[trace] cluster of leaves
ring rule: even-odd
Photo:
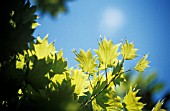
[[[1,6],[3,10],[1,10],[1,19],[0,32],[2,35],[0,39],[0,51],[1,53],[0,58],[0,62],[3,62],[12,58],[10,57],[14,55],[18,52],[28,48],[28,47],[27,43],[33,40],[34,36],[33,38],[32,34],[34,31],[34,27],[31,26],[34,24],[36,24],[37,15],[35,15],[36,8],[35,6],[31,6],[29,1],[27,2],[24,1],[26,0],[6,0],[0,4],[0,8]]]
[[[136,88],[141,90],[140,91],[138,94],[139,96],[143,96],[142,97],[141,101],[146,103],[147,105],[144,106],[143,110],[151,109],[153,108],[155,104],[155,100],[153,99],[155,94],[157,94],[161,93],[161,92],[165,86],[163,83],[157,81],[157,73],[146,74],[142,73],[136,74],[137,73],[131,74],[133,73],[128,73],[125,75],[126,81],[127,82],[122,82],[120,86],[121,87],[116,87],[116,89],[115,89],[118,94],[122,97],[126,94],[126,92],[129,88],[128,86],[130,85],[135,86],[136,84]],[[170,92],[168,92],[163,95],[164,101],[164,105],[163,103],[162,108],[167,109],[168,103],[169,105],[168,101],[170,100],[169,96]]]
[[[22,66],[21,62],[17,62],[18,58],[24,58],[22,54],[28,55],[23,50],[27,51],[30,47],[29,43],[33,42],[34,38],[35,39],[32,35],[36,27],[36,26],[40,25],[35,21],[38,17],[35,13],[37,9],[37,7],[35,6],[31,6],[29,0],[6,0],[2,2],[1,2],[0,6],[3,10],[0,10],[1,17],[0,28],[1,37],[0,38],[0,53],[1,51],[0,60],[0,86],[2,90],[0,92],[0,100],[1,104],[0,106],[0,110],[6,110],[4,111],[11,110],[15,111],[18,103],[18,90],[22,88],[27,81],[26,77],[21,70],[18,70],[19,67]],[[43,64],[42,60],[41,63],[39,61],[38,64]],[[24,66],[23,69],[26,69],[26,66]],[[25,70],[27,73],[28,75],[28,70]]]
[[[125,77],[125,73],[134,70],[141,72],[148,67],[149,61],[147,60],[148,54],[144,55],[134,68],[126,71],[124,71],[124,62],[128,60],[132,60],[137,57],[137,49],[135,48],[133,43],[128,43],[127,39],[125,43],[113,44],[112,40],[102,39],[99,43],[99,48],[93,51],[97,54],[94,57],[90,50],[86,51],[81,49],[79,54],[76,50],[72,50],[76,54],[76,59],[79,63],[77,68],[68,68],[66,59],[64,57],[61,49],[58,53],[56,50],[53,43],[48,44],[48,35],[43,38],[37,37],[36,39],[31,35],[39,24],[35,21],[37,19],[37,15],[35,15],[36,7],[30,5],[29,1],[25,3],[25,0],[6,0],[0,4],[0,6],[5,8],[1,12],[3,22],[0,26],[1,35],[6,35],[0,39],[0,49],[1,53],[0,60],[0,86],[2,90],[0,92],[0,110],[5,111],[21,111],[40,110],[44,111],[51,110],[49,111],[59,110],[63,111],[92,110],[96,111],[103,110],[112,110],[116,111],[127,110],[131,111],[134,110],[142,110],[146,104],[140,101],[141,98],[137,94],[139,90],[135,90],[134,85],[129,85],[126,93],[123,97],[119,96],[117,90],[116,92],[115,87],[119,87],[123,82],[127,81]],[[44,11],[48,11],[53,15],[57,14],[58,12],[67,10],[65,4],[66,0],[47,0],[41,1],[37,0],[37,3],[40,9]],[[161,107],[164,101],[163,100],[158,102],[152,110],[153,111],[158,111],[162,110]]]
[[[117,44],[114,45],[112,41],[110,39],[109,41],[105,38],[99,42],[99,48],[95,50],[96,56],[92,56],[92,53],[89,49],[86,53],[84,50],[80,49],[80,53],[77,53],[74,49],[73,51],[77,57],[75,59],[79,62],[78,66],[80,67],[82,71],[90,77],[89,81],[90,83],[90,97],[87,101],[83,107],[88,108],[85,110],[89,110],[89,106],[94,110],[98,111],[99,110],[118,110],[116,111],[123,110],[142,110],[142,109],[146,104],[138,101],[142,98],[136,96],[139,90],[134,90],[131,85],[129,85],[130,87],[128,93],[123,97],[117,96],[119,95],[115,89],[116,85],[118,88],[121,82],[125,82],[126,80],[124,76],[125,72],[128,72],[132,70],[136,70],[140,72],[143,72],[145,68],[150,67],[148,66],[149,62],[150,61],[146,60],[149,54],[144,55],[142,59],[140,60],[139,61],[133,69],[125,71],[123,66],[125,61],[128,60],[133,60],[136,56],[137,58],[137,53],[136,55],[137,50],[132,42],[130,44],[126,39],[126,42]],[[161,110],[156,108],[152,110]],[[123,59],[119,59],[121,54],[122,58]],[[120,53],[119,50],[119,46],[120,48]]]
[[[1,35],[0,42],[0,51],[1,53],[0,58],[0,62],[3,62],[8,60],[18,52],[28,48],[28,47],[27,43],[32,41],[34,38],[32,35],[34,31],[36,26],[39,25],[36,21],[36,19],[39,17],[34,13],[38,10],[36,9],[42,10],[43,13],[48,12],[53,16],[55,16],[59,14],[60,12],[64,12],[68,10],[67,9],[66,3],[72,0],[33,0],[36,2],[36,6],[31,6],[29,0],[4,0],[0,5],[0,7],[4,10],[0,10],[1,17],[0,28],[0,32],[2,36]]]
[[[15,107],[10,105],[9,101],[4,99],[1,104],[4,109],[12,108],[18,110],[51,110],[49,111],[58,110],[74,110],[72,111],[81,110],[92,110],[96,111],[103,110],[114,110],[118,111],[123,110],[141,110],[146,104],[139,101],[141,97],[138,97],[137,94],[139,90],[135,90],[131,85],[129,90],[124,97],[120,97],[115,90],[115,87],[120,85],[120,83],[126,81],[124,76],[125,72],[123,66],[125,60],[131,60],[135,58],[137,49],[135,49],[133,43],[121,43],[114,45],[110,39],[109,41],[105,38],[99,42],[99,48],[95,50],[97,56],[92,56],[92,53],[89,49],[86,53],[82,48],[78,54],[74,49],[73,51],[77,57],[75,58],[79,63],[80,69],[68,68],[66,60],[63,56],[62,49],[57,54],[53,43],[48,44],[47,40],[48,36],[45,36],[44,39],[37,37],[37,41],[29,43],[29,49],[22,51],[24,52],[16,54],[16,64],[12,64],[9,68],[9,73],[8,78],[10,79],[19,81],[18,86],[15,93],[17,95],[15,98],[11,98],[16,102]],[[134,69],[138,71],[143,71],[148,65],[147,55],[145,55],[137,64]],[[160,111],[163,100],[154,107],[153,111]],[[122,60],[117,58],[122,54]],[[118,52],[119,47],[121,47],[121,51]]]
[[[17,105],[17,101],[18,97],[17,92],[18,92],[18,88],[21,87],[21,83],[20,83],[22,76],[20,77],[21,72],[16,70],[16,54],[23,51],[24,50],[28,49],[28,43],[32,41],[33,41],[34,37],[32,35],[35,29],[34,29],[37,23],[36,24],[37,15],[35,15],[36,7],[31,5],[29,1],[21,0],[6,0],[2,2],[1,2],[0,6],[3,10],[0,10],[1,17],[0,28],[1,37],[0,38],[0,53],[1,51],[0,60],[0,85],[1,89],[0,94],[0,103],[1,101],[0,109],[3,110],[7,110],[11,109],[14,110]]]

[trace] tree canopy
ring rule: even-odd
[[[136,81],[138,82],[133,82],[126,76],[128,72],[135,71],[144,72],[145,68],[148,68],[150,62],[147,60],[148,54],[144,55],[136,64],[133,69],[124,70],[124,63],[137,57],[137,49],[132,41],[129,44],[128,40],[115,44],[111,39],[103,38],[98,43],[98,49],[94,49],[93,52],[97,55],[93,55],[92,50],[86,50],[80,49],[80,52],[74,49],[75,59],[78,63],[78,67],[74,68],[68,68],[67,61],[63,56],[62,50],[56,51],[53,43],[48,43],[48,34],[44,37],[33,37],[32,35],[38,24],[36,20],[38,17],[35,13],[39,8],[44,13],[49,12],[52,16],[56,16],[58,13],[67,11],[66,3],[72,0],[36,0],[37,6],[32,6],[29,1],[23,0],[6,0],[0,4],[0,6],[4,9],[0,11],[1,17],[1,21],[0,30],[1,34],[0,43],[0,49],[1,53],[0,58],[0,88],[2,89],[0,92],[0,109],[3,111],[23,111],[38,110],[45,111],[49,110],[52,111],[56,110],[65,111],[75,111],[79,110],[92,111],[106,110],[125,111],[140,110],[164,111],[163,103],[167,100],[163,98],[156,103],[152,103],[152,107],[145,107],[150,103],[142,99],[143,94],[149,94],[144,92],[140,94],[141,86],[136,86],[136,84],[143,84],[137,80],[141,79],[141,75]],[[150,88],[157,90],[157,86],[162,84],[158,84]],[[145,79],[150,81],[154,78],[152,76]],[[124,91],[120,89],[124,86]],[[151,83],[148,82],[146,85]]]

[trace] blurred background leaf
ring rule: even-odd
[[[138,96],[139,96],[143,97],[141,98],[141,102],[146,103],[146,105],[145,105],[143,110],[152,110],[152,109],[155,105],[157,102],[154,97],[160,93],[161,93],[161,91],[165,88],[165,84],[163,82],[159,82],[157,77],[157,73],[154,72],[150,74],[140,73],[138,74],[134,73],[136,74],[131,73],[125,74],[126,82],[122,82],[120,86],[116,88],[117,93],[122,97],[127,93],[127,89],[128,90],[130,85],[135,86],[136,86],[135,89],[140,89],[139,94],[138,92]],[[164,108],[166,109],[170,106],[168,106],[170,98],[169,99],[170,92],[166,92],[163,96],[162,100],[163,99],[165,99],[164,103],[162,108],[164,109]]]

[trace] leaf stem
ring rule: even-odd
[[[108,85],[108,79],[107,72],[107,68],[105,66],[105,70],[106,78],[106,82]]]
[[[89,73],[88,80],[90,81],[90,85],[92,89],[94,89],[91,82],[90,78],[90,74]]]

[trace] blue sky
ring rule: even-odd
[[[135,61],[127,62],[127,67],[133,67],[135,64],[144,54],[149,53],[149,61],[151,61],[150,65],[151,67],[146,70],[146,74],[152,72],[158,72],[158,80],[164,82],[166,85],[164,92],[169,89],[170,89],[169,85],[170,73],[169,68],[170,58],[170,17],[170,0],[128,0],[130,1],[120,0],[76,0],[67,4],[69,10],[66,14],[61,14],[57,17],[53,18],[48,15],[39,15],[40,17],[37,21],[42,25],[38,27],[34,33],[35,38],[39,35],[43,38],[47,34],[49,34],[49,42],[55,41],[55,45],[57,50],[63,49],[64,57],[67,58],[69,66],[74,66],[78,63],[74,59],[74,55],[71,50],[74,48],[78,51],[80,47],[85,50],[92,49],[97,49],[98,45],[97,42],[101,35],[113,40],[113,43],[120,43],[121,39],[125,40],[125,38],[131,42],[134,42],[135,47],[139,49],[137,53],[138,53],[139,57]],[[39,12],[36,13],[39,14]]]

